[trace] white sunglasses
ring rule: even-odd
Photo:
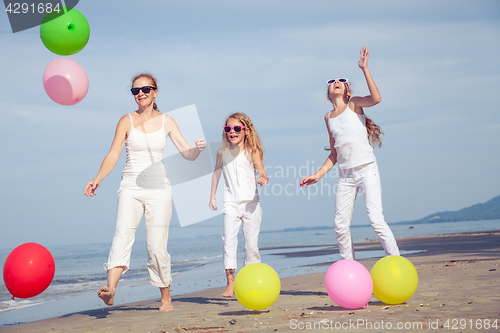
[[[327,81],[327,85],[328,85],[332,84],[336,82],[343,83],[347,83],[349,86],[349,82],[348,79],[344,78],[336,78],[338,79],[334,79]]]

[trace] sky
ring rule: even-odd
[[[13,34],[5,11],[0,13],[0,132],[2,143],[0,147],[0,248],[11,248],[26,242],[54,245],[111,242],[115,223],[117,192],[124,163],[124,152],[113,172],[103,181],[95,198],[83,196],[84,187],[96,174],[111,144],[119,117],[137,109],[129,90],[132,77],[141,72],[149,72],[158,78],[159,92],[157,103],[162,113],[195,104],[207,142],[221,141],[221,127],[229,113],[243,112],[250,116],[262,140],[265,150],[265,165],[270,179],[260,196],[264,214],[261,230],[275,230],[305,226],[333,226],[334,190],[337,179],[336,167],[323,178],[323,182],[304,191],[298,187],[300,178],[317,170],[327,158],[328,134],[322,116],[332,108],[325,96],[327,79],[346,77],[352,82],[354,96],[369,94],[363,75],[357,64],[360,48],[366,45],[370,49],[369,68],[382,96],[382,103],[364,110],[384,131],[382,147],[375,150],[382,180],[384,214],[388,223],[418,219],[438,211],[457,210],[499,196],[500,115],[497,103],[500,89],[500,2],[451,0],[385,1],[280,0],[270,1],[159,1],[119,0],[95,1],[81,0],[76,6],[88,19],[91,31],[89,42],[83,50],[69,58],[79,63],[86,71],[90,85],[85,99],[74,106],[62,106],[52,101],[45,93],[42,82],[43,72],[50,61],[61,57],[45,48],[39,37],[39,26]],[[182,228],[174,211],[169,236],[179,238],[222,233],[222,215]],[[369,224],[360,196],[356,203],[352,225]],[[137,234],[137,239],[145,239],[143,223]],[[208,209],[210,193],[206,193],[206,205],[197,209]]]

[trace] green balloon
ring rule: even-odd
[[[43,43],[48,50],[56,54],[65,56],[75,54],[82,50],[86,45],[89,39],[90,33],[90,29],[89,24],[86,18],[81,12],[76,9],[67,7],[62,7],[61,12],[58,13],[54,11],[45,15],[40,26],[40,37]]]

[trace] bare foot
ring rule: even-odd
[[[115,292],[111,291],[107,286],[102,286],[97,293],[99,298],[101,298],[104,302],[106,305],[111,306],[114,304],[114,296]]]
[[[226,290],[225,291],[222,295],[224,297],[229,297],[227,298],[233,297],[234,292],[234,288],[232,284],[231,286],[228,285]]]
[[[172,311],[174,308],[172,303],[171,300],[161,300],[161,304],[162,304],[160,308],[159,307],[159,311]]]
[[[226,272],[227,283],[227,287],[225,291],[222,295],[224,297],[229,297],[227,298],[233,297],[234,291],[234,274],[235,270],[233,269],[227,269]]]
[[[173,305],[171,301],[170,291],[170,287],[165,287],[167,288],[160,288],[161,296],[161,306],[159,309],[159,311],[171,311],[174,309]]]

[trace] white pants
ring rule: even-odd
[[[244,265],[255,263],[259,263],[261,259],[258,246],[258,238],[262,216],[262,210],[258,201],[250,202],[224,202],[224,232],[222,237],[223,247],[223,260],[225,269],[237,269],[237,256],[238,234],[241,224],[245,240],[244,247],[245,254]]]
[[[399,255],[399,250],[392,232],[385,220],[383,215],[380,177],[376,161],[371,163],[350,169],[339,169],[339,177],[336,191],[335,208],[335,229],[341,258],[354,260],[355,258],[350,228],[355,200],[359,189],[364,198],[365,207],[371,224],[375,232],[379,238],[387,255]]]
[[[165,186],[154,186],[157,188],[145,188],[136,184],[135,178],[124,178],[121,183],[118,195],[117,217],[114,236],[107,263],[105,265],[105,269],[124,266],[124,273],[129,269],[131,252],[135,237],[135,233],[142,217],[145,213],[145,221],[147,242],[149,283],[157,287],[168,287],[172,281],[170,256],[167,251],[167,245],[169,226],[172,213],[172,200],[170,184],[164,176]]]

